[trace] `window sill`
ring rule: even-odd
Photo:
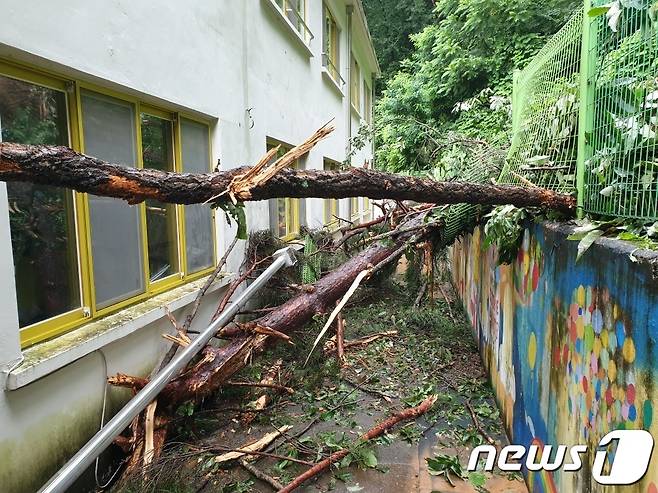
[[[361,119],[361,114],[360,112],[352,102],[350,104],[353,116],[355,116],[360,119]]]
[[[334,79],[329,71],[323,66],[322,72],[323,79],[339,94],[341,98],[344,98],[345,94],[339,83]]]
[[[310,41],[308,42],[304,39],[303,35],[299,32],[291,22],[284,14],[274,0],[263,0],[263,2],[267,4],[274,13],[279,21],[283,23],[288,30],[289,30],[293,37],[299,45],[310,58],[315,57],[310,47]],[[309,33],[312,40],[313,38],[312,33]]]
[[[172,312],[193,302],[206,281],[206,277],[153,297],[145,301],[98,320],[91,322],[63,335],[23,350],[24,361],[7,376],[7,390],[16,390],[52,373],[85,356],[133,333],[143,327],[166,316],[165,307]],[[208,292],[213,292],[228,284],[232,276],[226,275],[211,286]]]

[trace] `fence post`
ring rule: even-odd
[[[592,0],[584,0],[583,26],[581,56],[580,79],[579,133],[578,140],[576,173],[577,207],[578,217],[582,218],[585,211],[586,199],[585,195],[586,167],[591,156],[595,103],[595,83],[594,76],[597,62],[595,50],[596,36],[592,39],[592,29],[593,23],[589,13],[592,6]]]

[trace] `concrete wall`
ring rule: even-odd
[[[1,0],[0,59],[18,63],[124,94],[172,111],[185,111],[212,123],[213,160],[224,170],[256,162],[265,153],[268,136],[296,146],[332,118],[337,130],[303,161],[307,169],[322,169],[324,157],[342,162],[346,157],[349,104],[349,87],[341,92],[322,72],[322,1],[307,0],[308,24],[314,36],[307,48],[272,6],[272,0],[204,0],[196,2],[111,0],[68,0],[60,2],[21,2]],[[119,372],[147,375],[165,348],[160,334],[172,330],[165,317],[134,327],[89,353],[67,340],[68,347],[46,346],[40,351],[63,350],[66,362],[58,369],[49,369],[44,377],[15,390],[7,390],[8,372],[21,357],[11,245],[5,184],[0,184],[0,401],[0,492],[33,492],[98,429],[106,376]],[[372,74],[378,70],[360,7],[355,0],[327,0],[341,28],[341,74],[347,81],[351,49],[347,44],[347,4],[355,4],[355,52],[364,76],[372,88]],[[267,229],[270,223],[268,203],[252,203],[246,208],[249,230]],[[307,200],[303,222],[312,227],[322,226],[323,201]],[[218,259],[234,235],[224,218],[217,214]],[[208,295],[196,320],[208,321],[210,310],[221,295],[221,290]],[[127,397],[124,392],[109,390],[110,409],[118,407]],[[361,165],[372,157],[368,146],[353,158],[354,165]],[[240,248],[229,261],[228,271],[236,271],[242,259]],[[352,114],[352,136],[357,133],[362,120]],[[190,307],[184,305],[174,314],[181,319]],[[350,202],[343,200],[340,213],[346,216]],[[132,307],[123,318],[129,318],[141,307]]]
[[[580,472],[528,473],[526,477],[533,492],[560,492],[605,491],[592,478],[590,468],[599,439],[614,429],[645,429],[658,437],[658,421],[654,418],[658,405],[655,382],[658,371],[658,302],[657,255],[636,251],[633,246],[614,240],[600,240],[575,264],[578,242],[566,240],[570,229],[554,224],[532,225],[525,233],[523,245],[514,264],[498,266],[496,248],[483,248],[483,233],[479,229],[454,245],[451,256],[454,281],[469,317],[513,444],[589,445],[589,451]],[[658,456],[655,452],[645,478],[633,486],[605,488],[607,492],[655,493],[658,483]]]

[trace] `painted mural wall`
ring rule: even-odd
[[[658,255],[648,252],[640,252],[624,242],[602,239],[576,264],[577,242],[566,240],[570,230],[563,226],[548,223],[530,226],[525,232],[523,244],[513,265],[498,266],[496,248],[484,248],[482,231],[478,230],[456,243],[452,250],[453,279],[469,317],[501,409],[512,443],[524,445],[543,444],[588,445],[588,454],[583,456],[584,467],[580,472],[527,473],[527,482],[533,492],[600,492],[605,488],[593,480],[590,467],[600,438],[614,429],[647,429],[658,439],[658,391],[655,387],[658,369]],[[605,487],[606,492],[658,493],[658,452],[655,448],[652,460],[645,478],[633,486]]]

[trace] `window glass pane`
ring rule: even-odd
[[[285,12],[288,18],[293,25],[300,33],[304,34],[305,11],[304,10],[305,4],[305,0],[284,0],[285,8]]]
[[[372,92],[367,83],[364,80],[364,106],[365,106],[364,110],[365,114],[364,116],[366,123],[370,124],[372,120]]]
[[[89,200],[94,281],[97,307],[103,308],[143,292],[145,288],[141,236],[141,218],[139,206],[131,206],[121,200],[90,195]],[[81,98],[85,153],[110,162],[134,167],[137,163],[135,110],[132,104],[83,90]]]
[[[324,216],[325,224],[330,224],[337,221],[336,216],[338,216],[338,203],[339,203],[337,199],[325,199],[324,204]],[[325,160],[324,163],[324,171],[338,171],[340,166],[336,163],[331,161]]]
[[[73,198],[72,192],[52,187],[25,183],[7,183],[14,267],[20,326],[24,327],[81,307]],[[66,97],[64,93],[0,75],[0,140],[28,144],[69,145],[66,104]]]
[[[361,80],[360,69],[358,63],[352,53],[351,64],[351,71],[352,69],[351,78],[351,102],[355,109],[360,112],[361,111],[360,104],[360,92]]]
[[[190,273],[196,272],[212,266],[214,262],[213,220],[212,211],[209,205],[198,205],[185,206],[185,225],[187,268]],[[208,173],[210,168],[209,131],[207,126],[189,120],[181,119],[181,130],[183,171],[187,173]]]
[[[339,64],[340,66],[339,55],[339,33],[336,21],[328,8],[324,5],[324,13],[325,19],[323,31],[324,41],[324,48],[325,64],[327,69],[333,78],[338,82],[340,74]]]
[[[166,204],[153,200],[146,200],[147,237],[150,281],[154,282],[179,272],[178,265],[178,231],[176,219],[176,206],[172,204]],[[141,129],[143,164],[145,168],[163,171],[174,171],[173,132],[173,122],[147,114],[141,114]]]
[[[302,206],[302,202],[300,199],[282,198],[270,199],[270,219],[271,231],[280,238],[299,233],[300,229],[300,222]],[[272,163],[279,159],[292,149],[289,145],[267,142],[266,146],[268,151],[279,145],[279,150],[276,155],[272,159]],[[289,166],[293,169],[301,169],[301,164],[298,159]]]

